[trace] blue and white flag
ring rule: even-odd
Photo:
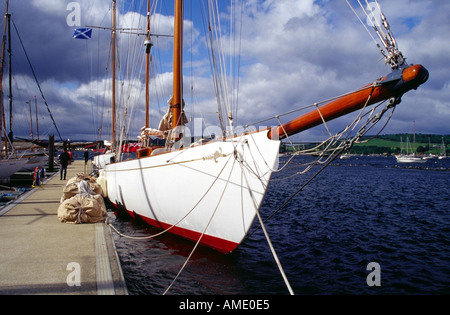
[[[92,29],[90,28],[78,28],[80,29],[75,29],[73,34],[73,38],[78,39],[90,39],[92,34]]]

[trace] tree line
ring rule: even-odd
[[[430,153],[439,155],[443,154],[442,145],[444,141],[446,155],[450,157],[450,147],[446,144],[450,143],[450,135],[443,136],[443,135],[415,134],[415,136],[412,134],[402,133],[404,134],[398,134],[380,135],[375,138],[372,136],[365,136],[361,138],[361,141],[366,140],[370,140],[369,142],[362,144],[356,144],[346,153],[362,155],[392,155],[401,153],[402,151],[405,152],[408,139],[412,148],[414,136],[416,145],[415,152],[419,154],[426,154]],[[317,146],[317,143],[310,143],[298,144],[293,147],[287,143],[283,143],[279,152],[291,152],[301,150],[303,150]]]

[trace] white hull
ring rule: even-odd
[[[402,163],[423,163],[427,161],[428,160],[421,157],[419,157],[412,155],[398,155],[397,157],[396,155],[397,162]]]
[[[0,180],[9,180],[9,179],[12,175],[18,171],[27,163],[27,159],[8,159],[6,160],[0,160]]]
[[[111,161],[115,158],[115,154],[113,153],[107,153],[103,154],[94,156],[93,162],[92,162],[95,168],[96,167],[98,169],[103,169],[106,165],[111,163]]]
[[[29,171],[34,171],[36,167],[45,167],[48,163],[48,156],[42,155],[38,155],[27,158],[27,162],[25,164],[19,171],[24,171],[22,172]]]
[[[125,209],[132,215],[136,214],[141,217],[148,223],[195,241],[201,237],[200,243],[224,252],[230,252],[242,241],[252,224],[263,200],[273,171],[278,167],[278,156],[280,141],[269,140],[266,132],[260,132],[218,142],[213,142],[179,151],[166,153],[145,158],[109,164],[101,171],[99,182],[106,182],[108,198],[119,208]]]

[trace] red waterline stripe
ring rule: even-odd
[[[206,246],[223,253],[227,254],[232,252],[240,244],[206,234],[202,234],[198,232],[182,228],[177,226],[173,226],[169,224],[162,222],[140,215],[135,212],[128,210],[126,210],[129,215],[133,218],[139,217],[146,223],[157,228],[164,229],[169,229],[170,227],[169,233],[177,235],[195,242],[197,242],[201,236],[202,237],[200,243],[201,245]],[[124,210],[119,207],[113,203],[113,204],[119,211]]]

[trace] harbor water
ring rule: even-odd
[[[298,156],[284,170],[274,175],[261,210],[262,217],[273,216],[264,224],[294,294],[362,294],[377,295],[396,294],[450,294],[450,159],[433,158],[422,164],[397,164],[394,157],[373,157],[353,156],[344,160],[337,159],[303,189],[280,211],[273,213],[281,204],[301,187],[314,173],[309,173],[282,180],[298,171],[300,165],[311,158]],[[198,247],[166,294],[181,295],[284,295],[289,293],[262,231],[255,222],[254,227],[242,244],[232,254],[224,255],[207,248]],[[172,283],[193,249],[194,244],[176,236],[165,234],[154,239],[135,240],[115,235],[115,241],[129,293],[135,295],[162,295]],[[137,236],[149,236],[159,231],[138,221],[109,212],[110,222],[123,234]]]

